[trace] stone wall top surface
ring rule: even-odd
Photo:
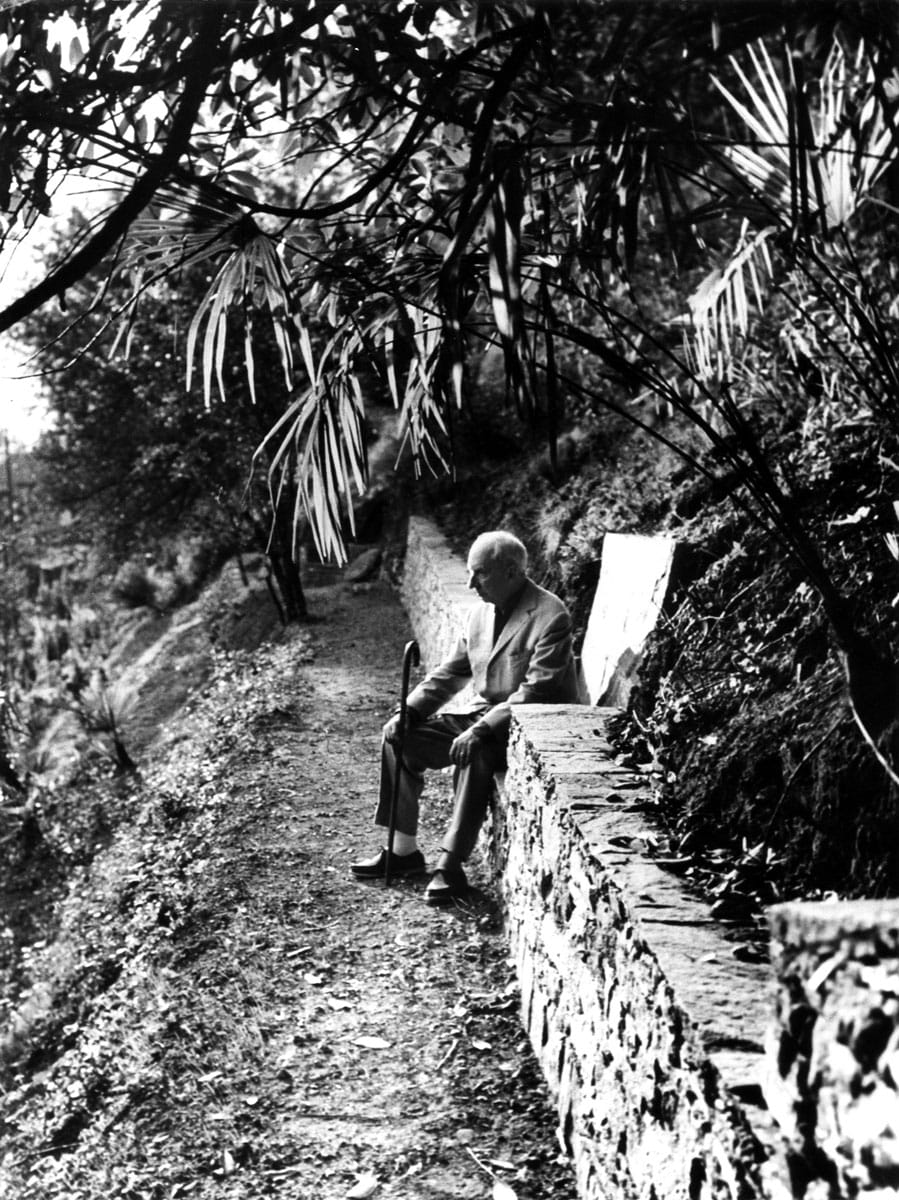
[[[899,946],[899,899],[863,900],[825,902],[815,901],[795,901],[774,906],[768,910],[773,937],[785,946],[796,942],[806,948],[817,942],[829,944],[841,936],[852,937],[874,934],[881,940]]]
[[[651,781],[639,772],[617,765],[610,757],[606,725],[612,710],[580,706],[520,705],[513,709],[514,720],[537,750],[545,769],[555,779],[554,802],[567,810],[598,865],[613,878],[631,908],[634,917],[710,1057],[723,1051],[726,1070],[737,1069],[741,1078],[724,1080],[734,1086],[744,1086],[757,1065],[760,1074],[765,1031],[771,1012],[771,985],[768,964],[740,961],[733,952],[743,939],[728,940],[726,928],[711,916],[708,903],[689,890],[685,879],[656,862],[653,852],[657,831],[652,828]]]

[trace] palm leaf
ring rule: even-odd
[[[735,59],[730,59],[747,95],[742,101],[715,77],[713,83],[749,131],[756,135],[760,145],[734,145],[725,152],[736,174],[743,179],[750,192],[764,199],[771,217],[789,225],[798,212],[807,221],[820,220],[826,233],[845,224],[862,204],[896,152],[895,133],[876,93],[873,66],[865,64],[864,47],[860,47],[851,65],[838,41],[831,49],[815,89],[800,86],[791,78],[789,96],[765,47],[760,44],[750,53],[756,76],[755,83]],[[852,118],[859,91],[862,97],[858,120]],[[814,108],[808,98],[814,89],[818,99]]]
[[[282,417],[257,450],[257,458],[265,449],[270,453],[269,488],[275,506],[287,484],[288,477],[295,469],[294,526],[297,530],[304,517],[311,530],[316,551],[323,560],[346,561],[343,531],[344,519],[352,533],[355,529],[351,497],[354,489],[361,495],[365,490],[367,473],[362,432],[364,405],[362,392],[353,370],[355,339],[343,345],[338,334],[323,349],[317,365],[310,358],[311,378],[307,389]],[[340,348],[339,362],[333,361]]]
[[[738,340],[747,336],[750,320],[750,291],[758,311],[763,311],[765,291],[774,271],[768,244],[777,232],[774,226],[750,234],[748,222],[744,222],[739,243],[726,264],[707,275],[688,301],[692,328],[692,345],[688,347],[700,378],[706,381],[728,379]]]
[[[255,237],[233,249],[218,271],[196,310],[189,326],[187,342],[187,387],[191,385],[199,335],[204,326],[202,365],[204,400],[208,408],[211,401],[212,378],[215,373],[221,398],[225,398],[223,367],[228,335],[229,312],[258,306],[267,308],[278,348],[287,387],[292,387],[293,357],[290,335],[292,324],[290,287],[287,275],[275,245],[266,234],[259,232]],[[251,358],[245,361],[248,378],[252,375],[253,363]]]
[[[400,408],[400,400],[396,372],[394,344],[394,330],[392,324],[388,323],[384,326],[383,337],[383,342],[388,385],[395,408]]]
[[[746,100],[739,99],[716,78],[714,83],[736,114],[764,145],[733,145],[726,152],[732,170],[749,192],[762,201],[770,222],[752,234],[745,220],[728,262],[705,277],[688,301],[692,331],[690,357],[704,382],[730,380],[737,347],[747,334],[750,320],[750,296],[756,311],[763,311],[765,294],[774,276],[771,249],[778,226],[794,229],[801,215],[801,228],[810,235],[814,219],[826,234],[846,224],[865,201],[896,150],[894,133],[873,89],[871,67],[864,71],[862,50],[850,66],[840,44],[833,45],[817,85],[818,104],[813,108],[808,99],[811,89],[792,78],[787,89],[763,45],[751,52],[755,81],[733,60],[734,69],[746,92]],[[850,121],[855,92],[860,87],[866,94],[860,121]]]

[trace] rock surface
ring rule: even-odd
[[[794,1174],[809,1200],[838,1196],[899,1196],[899,900],[840,903],[796,903],[781,905],[771,911],[773,965],[777,976],[776,1017],[769,1030],[769,1067],[764,1080],[769,1105],[789,1138]]]

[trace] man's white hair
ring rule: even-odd
[[[482,533],[476,538],[471,547],[470,553],[479,552],[485,553],[492,562],[501,561],[517,567],[523,574],[527,571],[528,553],[523,543],[512,534],[505,531],[496,530]]]

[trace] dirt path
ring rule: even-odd
[[[82,1129],[60,1125],[59,1089],[45,1096],[45,1134],[54,1156],[17,1158],[9,1200],[103,1196],[155,1200],[195,1197],[330,1200],[371,1195],[399,1200],[574,1200],[573,1170],[556,1141],[555,1122],[518,1020],[518,996],[509,968],[496,902],[480,860],[473,860],[471,900],[448,911],[428,909],[422,898],[427,879],[399,881],[389,889],[352,880],[347,862],[376,844],[371,826],[380,725],[394,706],[408,626],[392,590],[380,583],[354,589],[338,584],[309,596],[322,621],[220,671],[210,695],[175,731],[193,757],[177,769],[202,802],[205,823],[187,820],[178,871],[191,882],[168,943],[135,984],[120,976],[106,995],[114,1015],[91,1027],[95,1046],[121,1038],[113,1065],[103,1066],[103,1100],[81,1101]],[[438,776],[426,793],[423,847],[433,857],[445,819],[448,781]],[[171,825],[164,853],[173,855],[181,801],[162,797],[160,825]],[[29,1121],[19,1118],[16,1151],[25,1144]],[[203,724],[213,713],[216,736]],[[195,743],[209,741],[204,758]]]
[[[330,619],[313,633],[316,664],[304,669],[306,728],[287,737],[270,781],[279,798],[269,824],[270,888],[255,893],[262,904],[287,892],[294,922],[284,928],[283,981],[288,990],[301,962],[299,1004],[281,1030],[285,1071],[290,1077],[289,1103],[279,1111],[277,1123],[286,1142],[304,1147],[307,1160],[300,1176],[288,1167],[292,1196],[344,1196],[361,1177],[364,1191],[378,1179],[385,1194],[398,1197],[479,1197],[491,1194],[492,1180],[478,1161],[523,1196],[573,1195],[570,1177],[558,1168],[553,1126],[517,1023],[517,997],[507,966],[498,913],[479,862],[472,873],[476,890],[470,902],[448,913],[431,911],[423,902],[424,879],[384,887],[356,882],[347,873],[348,860],[373,842],[371,824],[380,726],[395,702],[403,644],[411,634],[392,593],[380,585],[354,592],[344,589],[312,599],[318,609],[331,606]],[[441,778],[429,789],[423,843],[429,850],[437,847],[445,818],[447,785]],[[302,945],[285,948],[293,937]]]
[[[279,1196],[344,1197],[359,1183],[392,1197],[484,1197],[492,1192],[491,1171],[522,1197],[573,1196],[571,1177],[559,1167],[553,1124],[516,1019],[517,996],[509,974],[498,914],[480,862],[473,869],[473,899],[448,913],[431,910],[422,902],[426,878],[384,886],[353,881],[346,864],[363,849],[376,846],[371,825],[380,726],[395,703],[402,649],[410,630],[392,592],[381,584],[359,589],[337,588],[310,596],[316,611],[329,613],[310,638],[316,661],[304,666],[297,690],[300,718],[271,726],[271,755],[260,745],[258,761],[246,760],[234,788],[255,791],[264,778],[265,805],[228,832],[243,891],[238,942],[265,931],[265,946],[235,946],[235,960],[253,964],[260,975],[251,1010],[267,1041],[268,1078],[247,1079],[248,1092],[262,1094],[268,1162],[274,1145],[281,1147]],[[423,845],[435,850],[445,815],[446,780],[438,779],[429,791]],[[247,1162],[240,1189],[257,1173]]]

